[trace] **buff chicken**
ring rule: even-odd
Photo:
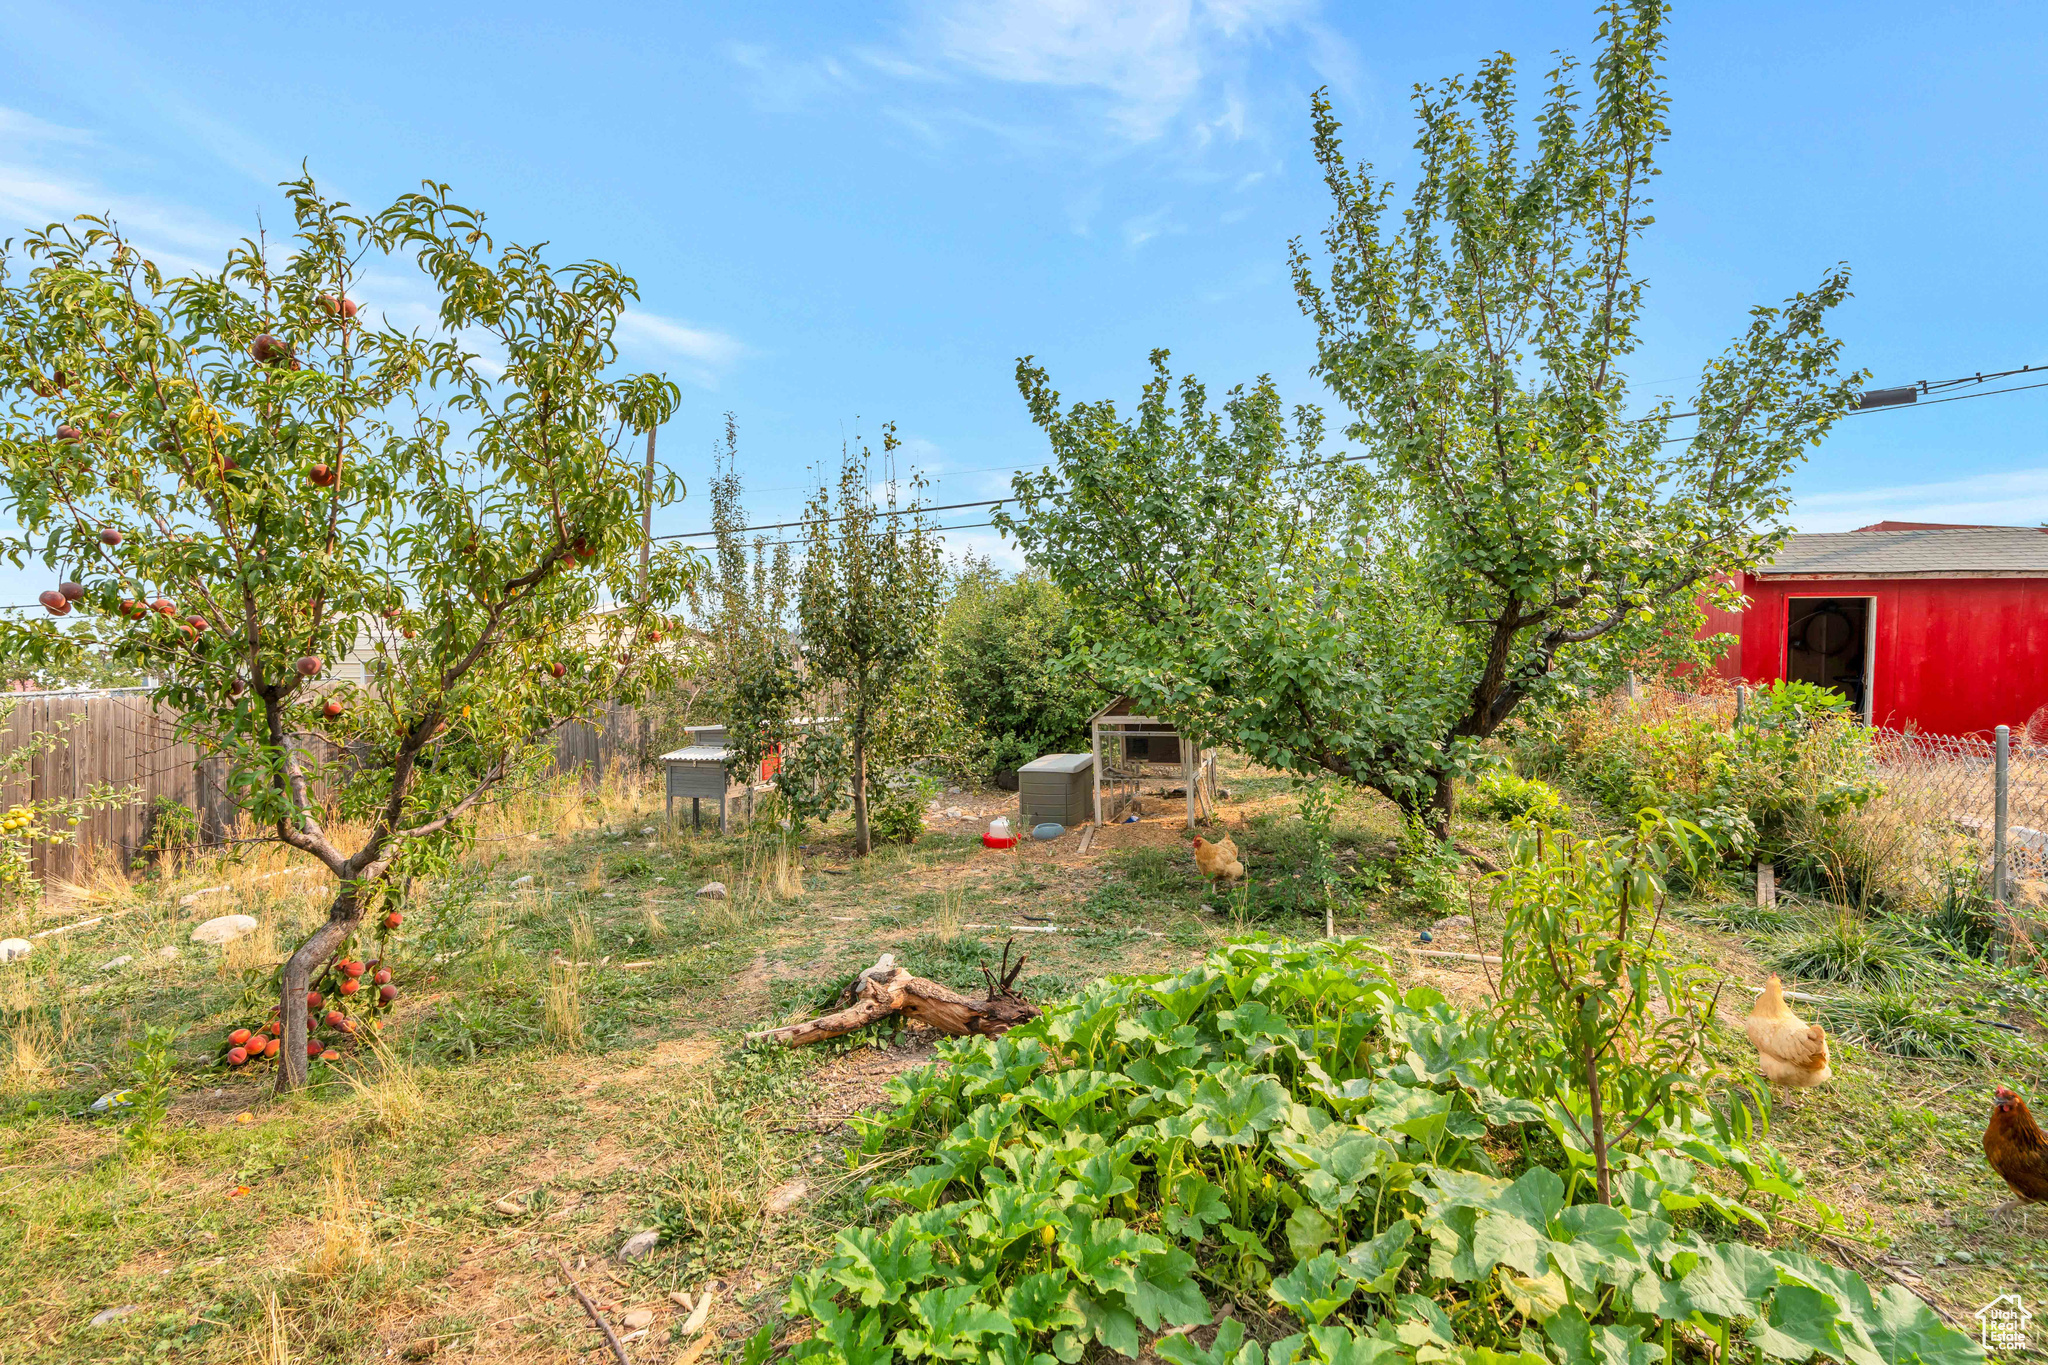
[[[1244,877],[1245,871],[1235,842],[1228,837],[1212,843],[1197,835],[1192,844],[1195,861],[1201,875],[1206,879],[1232,881]]]
[[[1825,1032],[1820,1026],[1809,1024],[1793,1012],[1785,1000],[1781,979],[1773,973],[1747,1019],[1745,1032],[1759,1052],[1759,1068],[1768,1080],[1799,1088],[1812,1087],[1832,1080]]]
[[[2002,1085],[1996,1088],[1994,1106],[1981,1143],[1989,1164],[2003,1178],[2016,1197],[2000,1208],[2008,1209],[2048,1199],[2048,1140],[2034,1121],[2025,1102],[2014,1091]]]

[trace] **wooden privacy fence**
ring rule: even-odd
[[[194,811],[203,842],[219,842],[234,825],[238,814],[224,791],[225,764],[177,738],[177,713],[154,705],[144,689],[119,689],[89,693],[0,693],[0,707],[12,705],[0,727],[0,752],[15,753],[39,735],[58,736],[21,771],[0,774],[0,807],[20,802],[83,797],[99,787],[132,788],[130,799],[93,809],[81,824],[76,845],[36,844],[31,851],[33,872],[40,878],[72,876],[83,851],[112,846],[124,866],[147,842],[156,804],[162,797]],[[600,779],[620,763],[635,764],[643,759],[644,726],[634,708],[611,704],[590,719],[566,721],[554,730],[554,772]]]

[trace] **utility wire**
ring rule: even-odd
[[[2048,380],[2035,383],[1913,401],[1850,410],[1845,416],[1861,416],[2048,387]],[[879,510],[826,518],[822,524],[837,523],[855,516],[892,517],[941,511],[999,507],[1019,500],[1012,497],[938,505]],[[2048,366],[2025,366],[1999,372],[1983,373],[1941,381],[1922,381],[1910,387],[1922,393],[2048,370]],[[789,529],[810,524],[801,520],[734,528],[732,534]],[[653,540],[701,539],[721,534],[717,529],[653,536]],[[1701,416],[1699,412],[1687,412],[1631,420],[1635,422],[1668,421]],[[938,532],[986,528],[996,523],[988,522],[931,528]],[[1331,464],[1353,463],[1369,457],[1361,456],[1336,457],[1320,462]],[[1696,439],[1699,432],[1666,438],[1658,444],[1669,444]],[[0,607],[0,611],[35,610],[41,604],[14,604]],[[804,536],[763,542],[772,545],[802,544]],[[965,471],[961,473],[1020,472],[1027,467]]]
[[[2048,386],[2048,380],[2039,383],[1931,399],[1923,404],[1917,400],[1876,407],[1852,409],[1844,415],[1854,416],[1995,395]],[[1911,387],[1920,392],[1936,391],[1963,384],[1986,382],[2015,375],[2042,372],[2047,366],[2023,366],[2015,369],[1940,381],[1922,381]],[[1001,506],[1019,499],[1011,497],[936,506],[873,511],[866,516],[900,516],[932,511]],[[787,529],[807,524],[799,521],[734,528],[731,534]],[[669,533],[652,538],[658,540],[700,539],[719,535],[716,528],[688,533]],[[1630,420],[1635,423],[1696,418],[1702,414],[1696,411]],[[1667,438],[1658,444],[1668,444],[1696,439],[1698,432]],[[1354,462],[1368,457],[1352,456],[1329,461],[1334,464]],[[825,518],[823,524],[846,520],[846,516]],[[794,541],[777,541],[772,544],[798,543]],[[975,472],[1000,472],[993,469]],[[1865,391],[1875,394],[1884,390]]]

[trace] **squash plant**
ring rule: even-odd
[[[1732,1225],[1766,1226],[1755,1195],[1799,1196],[1800,1177],[1759,1139],[1748,1110],[1676,1106],[1617,1161],[1609,1200],[1554,1170],[1541,1154],[1568,1134],[1553,1112],[1514,1092],[1495,1062],[1495,1027],[1452,1009],[1432,990],[1399,991],[1372,948],[1354,941],[1300,945],[1256,937],[1237,940],[1183,973],[1101,981],[998,1040],[947,1041],[935,1065],[892,1082],[895,1111],[867,1122],[856,1166],[889,1152],[926,1160],[869,1192],[879,1210],[871,1224],[841,1230],[824,1262],[796,1279],[788,1306],[812,1328],[787,1358],[865,1365],[897,1358],[972,1359],[1043,1365],[1150,1352],[1177,1365],[1415,1364],[1636,1365],[1690,1358],[1964,1365],[1982,1352],[1900,1286],[1876,1293],[1858,1276],[1795,1251],[1720,1239]],[[767,1357],[765,1334],[747,1359]]]
[[[642,499],[678,496],[672,476],[647,489],[623,438],[667,419],[679,395],[659,374],[617,374],[613,327],[637,291],[631,277],[600,261],[552,268],[536,248],[494,243],[480,216],[433,183],[376,213],[357,213],[304,178],[286,185],[296,229],[287,243],[245,239],[216,274],[167,275],[109,221],[90,217],[29,235],[20,257],[0,259],[0,468],[10,526],[0,549],[51,570],[45,618],[0,626],[0,653],[36,668],[80,648],[58,618],[87,615],[202,751],[225,758],[231,797],[261,833],[316,858],[339,883],[328,916],[281,969],[282,1090],[304,1082],[308,980],[365,928],[396,929],[393,881],[454,836],[481,801],[546,758],[537,741],[599,700],[627,698],[662,667],[666,609],[680,597],[695,561],[664,551],[637,577]],[[436,303],[435,329],[422,335],[371,320],[384,293],[424,285]],[[370,658],[366,685],[337,682],[334,665],[359,649]]]

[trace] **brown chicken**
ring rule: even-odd
[[[1832,1079],[1824,1029],[1800,1019],[1786,1003],[1780,978],[1775,973],[1767,978],[1766,986],[1749,1015],[1744,1031],[1758,1050],[1760,1070],[1768,1080],[1800,1088],[1816,1086]]]
[[[2001,1085],[1996,1089],[1994,1107],[1983,1137],[1983,1148],[1989,1164],[2005,1181],[2017,1197],[1999,1208],[2008,1209],[2032,1202],[2048,1200],[2048,1142],[2031,1115],[2025,1102],[2013,1090]]]
[[[1213,843],[1196,835],[1192,845],[1196,864],[1201,875],[1208,879],[1237,880],[1246,874],[1235,842],[1228,837]]]

